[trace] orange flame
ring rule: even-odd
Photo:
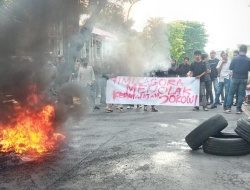
[[[53,119],[55,116],[55,112],[54,107],[50,105],[47,105],[37,112],[33,112],[27,108],[16,107],[16,112],[17,117],[9,124],[5,126],[0,126],[0,129],[2,129],[2,138],[0,138],[0,152],[5,152],[14,151],[17,153],[26,153],[24,152],[33,153],[44,153],[52,150],[59,147],[60,144],[66,137],[58,133],[54,133],[53,126]],[[37,102],[37,97],[32,93],[28,100],[34,100],[35,105]]]

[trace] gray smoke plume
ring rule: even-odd
[[[78,5],[76,0],[72,1],[62,0],[24,0],[20,1],[7,1],[4,3],[0,4],[0,89],[0,124],[7,124],[11,119],[16,117],[14,110],[17,105],[25,107],[29,106],[30,109],[36,111],[36,108],[51,103],[51,98],[47,96],[51,82],[49,79],[49,74],[47,71],[47,65],[51,58],[48,52],[50,41],[48,37],[48,29],[51,23],[61,20],[58,17],[62,18],[67,17],[70,21],[75,19],[74,11],[69,11],[69,9],[73,9]],[[40,96],[45,95],[35,106],[29,105],[29,100],[27,99],[31,93],[30,86],[36,84],[36,88],[35,92]],[[72,40],[71,48],[68,54],[68,65],[67,69],[71,69],[73,66],[73,62],[69,60],[74,60],[74,57],[78,50],[76,43]],[[63,123],[67,112],[62,109],[64,102],[62,97],[61,100],[56,106],[57,121],[61,120]],[[80,94],[74,84],[70,91],[74,94]],[[68,87],[61,87],[60,96],[63,97]],[[73,37],[64,39],[70,42]],[[79,34],[78,27],[75,33]],[[71,22],[78,26],[78,24],[78,23]]]

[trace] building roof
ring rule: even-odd
[[[117,39],[118,38],[114,35],[106,31],[102,30],[98,28],[93,28],[91,33],[99,36],[103,38],[105,38],[112,41],[116,41]],[[79,32],[80,32],[83,26],[79,26]]]

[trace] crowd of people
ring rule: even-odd
[[[250,87],[250,86],[247,86],[248,80],[248,71],[250,71],[250,58],[246,57],[247,49],[247,45],[241,45],[239,49],[233,52],[233,58],[230,62],[228,58],[228,54],[226,51],[222,51],[220,55],[220,59],[216,58],[216,51],[211,51],[209,55],[198,50],[194,51],[194,62],[189,65],[189,58],[185,57],[183,62],[177,66],[176,60],[172,59],[170,68],[166,71],[159,70],[155,71],[152,71],[145,75],[151,77],[195,77],[196,79],[200,79],[200,106],[202,106],[204,111],[208,111],[210,109],[215,109],[223,103],[223,108],[225,112],[230,113],[232,105],[236,106],[236,113],[242,113],[242,105],[245,98],[245,89]],[[69,64],[66,63],[66,59],[62,56],[55,59],[54,63],[49,61],[49,70],[53,79],[52,86],[50,89],[55,95],[57,93],[57,89],[61,87],[62,85],[71,81],[78,81],[81,86],[86,89],[89,103],[93,109],[100,109],[96,104],[96,98],[99,97],[101,104],[106,104],[106,84],[108,79],[120,75],[125,76],[129,76],[129,72],[125,65],[116,64],[115,60],[110,60],[105,63],[95,62],[94,67],[90,66],[87,58],[82,58],[76,62],[74,68],[69,68]],[[113,105],[109,104],[106,107],[107,113],[113,112]],[[133,108],[142,108],[142,105],[126,105],[128,109]],[[73,98],[69,98],[67,104],[71,107],[73,107]],[[117,105],[116,108],[123,112],[123,105]],[[157,112],[158,110],[155,106],[151,106],[152,112]],[[192,111],[199,111],[199,106],[195,106]],[[144,111],[148,111],[148,106],[144,104]],[[236,101],[234,104],[233,102],[236,95]],[[246,103],[248,103],[247,98],[245,99]],[[212,105],[209,109],[208,105]]]
[[[236,106],[236,113],[238,114],[242,113],[242,105],[245,97],[246,104],[248,101],[245,95],[245,90],[250,87],[247,86],[248,80],[248,71],[250,71],[250,58],[246,57],[247,49],[247,45],[241,45],[239,49],[234,51],[234,56],[231,62],[228,58],[228,54],[225,50],[221,52],[221,60],[215,58],[216,53],[213,51],[210,52],[210,61],[207,54],[203,54],[199,51],[194,52],[195,61],[191,65],[190,72],[190,77],[195,77],[200,80],[200,101],[204,111],[208,111],[209,110],[207,105],[209,104],[208,100],[210,99],[211,109],[216,109],[218,104],[222,104],[221,103],[224,98],[223,108],[226,113],[230,113],[232,105]],[[213,98],[212,85],[214,86],[215,98]],[[198,111],[200,107],[194,107],[193,111]],[[233,104],[234,96],[236,96],[236,102],[237,103]]]

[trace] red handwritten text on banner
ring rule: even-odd
[[[107,83],[106,102],[114,104],[133,104],[156,105],[161,105],[184,106],[199,106],[199,91],[200,81],[194,78],[161,78],[139,77],[127,77],[119,76],[112,79],[109,79]]]

